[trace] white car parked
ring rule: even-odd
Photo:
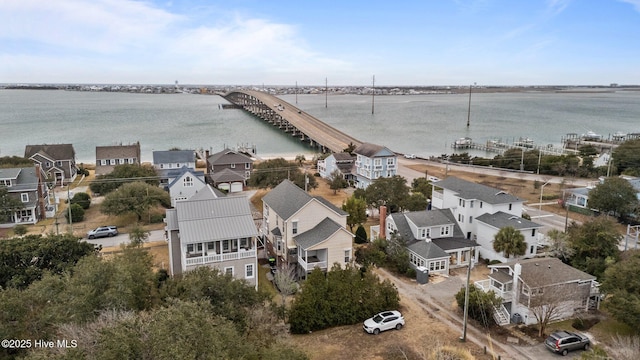
[[[376,335],[383,331],[394,329],[400,330],[404,326],[405,322],[404,318],[399,311],[392,310],[394,311],[385,311],[378,314],[371,318],[366,320],[363,325],[363,329],[368,333]]]

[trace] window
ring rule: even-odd
[[[429,263],[429,269],[430,271],[434,271],[445,270],[446,268],[446,260],[440,260],[438,261],[433,261]]]
[[[109,159],[110,165],[116,165],[116,159]]]
[[[462,214],[458,214],[458,222],[463,223],[464,221],[464,216]]]
[[[536,229],[532,229],[531,236],[534,237],[535,235]]]
[[[533,254],[534,252],[534,246],[532,246],[534,245],[530,246],[530,254]]]
[[[51,167],[51,163],[49,162],[47,162],[45,163],[46,167],[47,168]]]
[[[345,263],[349,263],[351,259],[351,249],[348,249],[344,251],[344,261]]]
[[[233,169],[235,169],[236,165],[237,164],[230,164],[230,168]]]
[[[292,221],[292,234],[294,235],[298,233],[298,221]]]
[[[420,228],[419,231],[419,238],[426,238],[426,229],[424,228]]]
[[[160,164],[159,166],[161,169],[164,168],[164,164]]]
[[[387,158],[387,165],[394,165],[394,159],[392,158]]]
[[[252,264],[246,264],[245,267],[245,278],[254,278],[254,265]]]
[[[507,209],[512,210],[512,204],[509,204],[509,208]]]
[[[187,252],[190,253],[194,252],[194,244],[187,244]]]
[[[449,226],[442,226],[440,230],[440,235],[448,235],[450,230],[449,231]]]
[[[198,252],[202,252],[203,248],[203,244],[202,243],[198,243],[197,246],[197,250]]]
[[[472,223],[473,219],[473,216],[469,216],[469,223]]]
[[[225,267],[224,269],[224,273],[230,275],[234,276],[234,267]]]
[[[189,176],[186,176],[183,181],[183,186],[186,187],[192,187],[193,185],[193,178]]]
[[[251,169],[251,164],[249,163],[245,163],[245,169],[247,170]]]
[[[122,159],[119,159],[119,164],[124,164],[125,163],[125,159],[124,158],[120,158]]]
[[[215,244],[212,242],[208,242],[207,245],[207,250],[214,250],[215,248]]]
[[[428,238],[430,237],[430,228],[426,228],[425,236]]]
[[[21,193],[21,201],[24,202],[28,202],[29,200],[29,194],[27,193]]]
[[[13,186],[11,184],[11,180],[0,180],[0,185],[3,185],[9,187]]]
[[[382,164],[382,159],[377,158],[375,159],[374,160],[374,166],[381,166]]]
[[[479,207],[482,208],[483,207],[483,203],[481,200],[480,205]]]
[[[470,208],[473,208],[474,206],[474,201],[472,201],[474,200],[470,201]]]
[[[58,166],[62,166],[62,161],[56,161],[56,165]]]
[[[105,159],[101,159],[103,160],[100,160],[100,164],[103,166],[107,165],[107,161]]]
[[[270,216],[269,215],[269,206],[265,204],[264,207],[264,212],[266,217]]]

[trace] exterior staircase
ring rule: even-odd
[[[494,311],[493,315],[494,319],[498,325],[503,326],[509,324],[510,322],[509,314],[505,307],[501,303],[500,307],[494,306]]]

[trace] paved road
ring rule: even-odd
[[[103,248],[110,247],[116,247],[125,244],[125,245],[130,243],[129,234],[127,233],[121,233],[118,235],[113,237],[109,237],[96,239],[88,239],[84,238],[83,240],[89,243],[96,245],[102,245]],[[163,230],[155,230],[150,232],[148,242],[163,241],[165,240]]]

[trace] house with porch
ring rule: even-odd
[[[207,150],[206,157],[208,178],[207,181],[218,188],[232,193],[242,191],[251,174],[253,166],[253,159],[244,154],[227,148],[210,156]]]
[[[369,143],[363,143],[354,149],[354,154],[356,154],[355,167],[356,186],[361,189],[365,189],[375,180],[381,177],[392,177],[396,175],[397,171],[397,157],[395,153],[386,147]]]
[[[18,224],[35,224],[39,221],[55,214],[55,205],[50,205],[49,200],[49,189],[44,180],[45,175],[39,165],[31,167],[7,168],[0,168],[0,187],[5,187],[9,197],[19,201],[22,205],[21,209],[16,209],[0,219],[0,225],[11,226]]]
[[[380,210],[380,225],[372,226],[370,232],[372,237],[383,237],[390,241],[394,237],[400,237],[405,243],[409,253],[411,266],[416,269],[420,267],[428,269],[430,273],[448,275],[450,268],[454,268],[472,265],[478,261],[478,254],[475,250],[478,245],[475,241],[466,238],[457,224],[450,209],[440,209],[387,214],[384,205]]]
[[[243,196],[223,197],[218,197],[212,188],[207,186],[189,199],[176,202],[175,208],[166,210],[165,227],[166,235],[169,243],[170,271],[172,276],[184,273],[201,266],[206,266],[217,269],[224,273],[245,281],[257,289],[258,279],[257,246],[256,241],[258,230],[254,222],[248,198]]]
[[[339,153],[334,153],[323,159],[317,161],[317,170],[321,177],[325,179],[330,179],[333,172],[337,170],[345,180],[351,182],[355,181],[354,170],[355,157],[348,153],[343,152]]]
[[[76,158],[75,151],[72,144],[45,144],[41,145],[27,145],[25,148],[25,153],[24,157],[30,159],[44,171],[45,177],[54,180],[55,184],[62,186],[74,181],[77,175]]]
[[[296,266],[299,277],[303,278],[316,267],[326,272],[336,263],[343,267],[353,259],[352,242],[354,235],[346,229],[346,223],[347,213],[320,196],[312,196],[288,180],[284,180],[263,197],[263,219],[261,232],[265,239],[265,243],[268,253],[276,258],[278,266]]]
[[[589,184],[585,187],[578,188],[574,188],[563,190],[563,197],[565,206],[581,208],[582,209],[590,209],[588,204],[590,191],[594,189],[599,184],[603,183],[606,177],[600,177],[599,180]],[[637,197],[640,201],[640,178],[624,175],[619,176],[628,181],[631,186],[635,189]]]
[[[551,315],[551,321],[557,321],[573,317],[581,312],[599,308],[600,298],[599,285],[595,277],[572,267],[555,258],[550,257],[519,260],[489,266],[490,272],[488,279],[475,282],[476,287],[486,292],[492,291],[502,299],[502,304],[495,309],[494,318],[498,324],[505,325],[511,322],[530,324],[537,324],[535,313],[539,314],[544,311]]]
[[[135,144],[126,145],[102,146],[96,146],[96,152],[95,175],[103,175],[111,173],[116,165],[131,164],[140,165],[141,152],[140,147],[140,143],[136,142]]]

